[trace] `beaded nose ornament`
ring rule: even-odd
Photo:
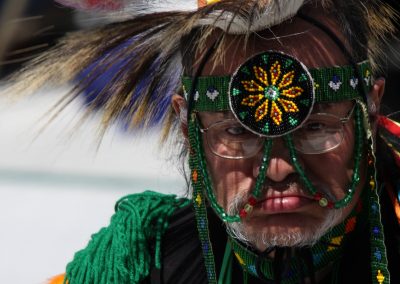
[[[232,77],[229,88],[229,102],[232,111],[241,124],[250,131],[262,136],[269,137],[278,137],[289,133],[299,128],[308,117],[312,110],[315,98],[313,80],[307,68],[299,61],[295,58],[280,52],[272,51],[267,51],[252,57],[239,67]]]

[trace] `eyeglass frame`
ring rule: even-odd
[[[326,149],[322,151],[314,153],[305,153],[300,150],[296,149],[298,151],[303,154],[308,155],[314,155],[323,154],[331,151],[335,149],[340,146],[343,141],[343,129],[344,125],[348,123],[348,122],[352,117],[357,103],[358,102],[354,101],[353,105],[346,115],[344,117],[340,117],[334,114],[330,113],[321,112],[315,113],[310,114],[313,115],[324,115],[333,117],[337,118],[341,125],[342,138],[340,142],[332,148]],[[219,157],[227,159],[235,160],[251,158],[257,154],[257,152],[250,156],[246,157],[231,157],[223,156],[219,154],[214,152],[211,146],[207,137],[207,131],[211,128],[220,123],[231,120],[241,123],[234,118],[225,119],[214,122],[212,124],[205,128],[200,127],[201,125],[201,120],[199,116],[198,117],[199,112],[195,112],[196,118],[199,122],[199,131],[203,134],[205,134],[206,138],[207,144],[213,154]],[[259,138],[264,139],[275,139],[273,138],[268,138],[252,133]],[[307,120],[304,122],[307,122],[308,118]],[[300,127],[298,130],[302,128]]]

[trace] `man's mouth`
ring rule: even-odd
[[[269,197],[261,200],[257,203],[264,212],[269,213],[275,214],[280,213],[290,213],[296,211],[305,206],[315,202],[315,200],[311,198],[304,195],[292,194],[287,195],[278,195]]]
[[[275,214],[280,213],[289,213],[297,211],[301,208],[315,202],[313,198],[307,194],[303,192],[302,187],[299,183],[294,182],[281,185],[276,184],[273,186],[269,185],[264,188],[263,192],[263,196],[257,201],[256,207],[258,207],[263,211],[267,213]]]

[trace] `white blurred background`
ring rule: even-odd
[[[39,132],[49,119],[45,114],[66,90],[48,90],[12,105],[0,97],[0,284],[30,284],[43,283],[52,276],[64,272],[66,264],[72,259],[74,253],[86,245],[91,235],[107,224],[114,211],[114,203],[124,195],[150,189],[168,193],[184,194],[184,180],[172,164],[167,154],[158,152],[157,143],[157,133],[150,133],[142,137],[133,137],[124,133],[118,128],[111,129],[98,149],[98,121],[95,116],[82,125],[79,119],[82,114],[82,103],[73,104],[42,132]],[[80,15],[50,0],[0,0],[0,89],[3,80],[29,60],[52,46],[66,33],[96,24],[95,18]],[[99,22],[104,23],[104,18]]]
[[[105,137],[99,149],[96,130],[99,123],[96,118],[91,119],[78,129],[74,128],[81,112],[81,105],[75,104],[70,107],[38,136],[39,130],[48,120],[41,118],[64,90],[53,90],[14,104],[10,104],[0,100],[0,271],[0,283],[22,284],[43,283],[51,276],[62,272],[77,250],[84,247],[92,234],[107,224],[113,212],[114,203],[124,195],[150,189],[168,193],[184,194],[185,190],[184,180],[174,165],[167,161],[170,157],[157,149],[157,133],[150,133],[143,137],[134,137],[124,134],[117,128],[111,130]]]

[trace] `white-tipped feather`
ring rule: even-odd
[[[217,11],[213,13],[208,17],[199,21],[199,25],[213,25],[218,27],[231,34],[246,34],[250,31],[253,32],[265,29],[281,23],[284,21],[289,19],[295,15],[305,2],[305,0],[282,0],[280,1],[271,1],[262,11],[256,10],[256,12],[250,20],[249,16],[235,15],[230,12],[222,12]],[[250,21],[251,25],[249,26]]]
[[[75,8],[76,9],[75,18],[76,22],[83,28],[90,28],[103,25],[114,22],[118,22],[131,19],[143,15],[155,13],[174,11],[179,11],[183,12],[188,11],[193,11],[197,9],[197,0],[119,0],[115,1],[105,0],[100,1],[96,4],[88,4],[88,1],[76,0],[55,0],[63,5]],[[111,1],[113,4],[109,4]]]
[[[126,12],[130,12],[134,13],[138,12],[144,14],[159,12],[176,11],[193,11],[197,9],[197,0],[137,0],[135,1],[131,1],[126,7]]]
[[[111,12],[120,11],[125,13],[129,13],[131,16],[155,13],[159,12],[174,11],[191,11],[197,9],[197,0],[96,0],[89,1],[87,0],[55,0],[63,5],[75,8],[81,10],[85,10],[107,12]]]

